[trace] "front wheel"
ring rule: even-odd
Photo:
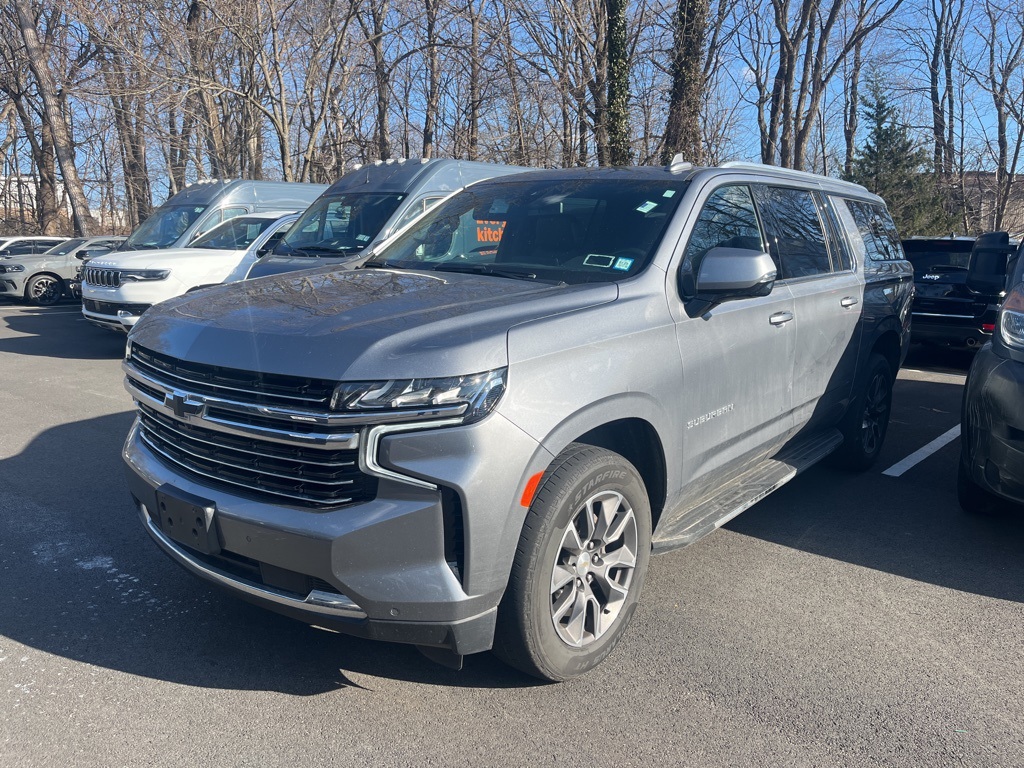
[[[61,298],[63,294],[63,281],[54,276],[47,274],[40,274],[32,277],[28,282],[25,290],[26,298],[30,303],[40,306],[48,306],[56,304]]]
[[[868,468],[878,459],[886,433],[890,416],[894,375],[888,362],[881,354],[873,353],[869,358],[859,387],[840,426],[844,441],[834,455],[836,464],[852,470],[863,470]]]
[[[632,617],[645,577],[651,549],[651,510],[646,490],[638,471],[623,457],[605,449],[573,443],[557,457],[547,471],[524,522],[507,589],[499,609],[494,652],[503,661],[527,673],[546,680],[559,681],[576,677],[597,666],[614,648]]]

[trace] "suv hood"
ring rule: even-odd
[[[229,257],[237,259],[246,252],[242,250],[227,250],[200,248],[169,248],[122,252],[107,254],[88,260],[88,266],[109,269],[156,269],[171,268],[175,265],[183,265],[193,262],[208,262],[212,259]]]
[[[344,271],[330,268],[218,286],[166,302],[147,311],[131,333],[130,340],[152,350],[196,362],[240,369],[339,380],[451,376],[486,371],[507,365],[507,331],[516,324],[616,300],[619,288],[613,283],[562,286],[496,277],[452,273],[373,270]]]

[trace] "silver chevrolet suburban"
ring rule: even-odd
[[[492,649],[509,664],[543,679],[562,680],[583,674],[611,653],[636,608],[651,553],[693,544],[825,456],[852,469],[866,468],[877,457],[886,433],[894,378],[909,340],[912,273],[882,199],[851,183],[759,165],[731,163],[709,169],[676,162],[665,168],[591,169],[534,172],[476,183],[444,202],[350,269],[327,268],[218,287],[167,302],[146,313],[130,334],[123,371],[139,412],[124,449],[128,481],[145,527],[162,550],[189,571],[250,601],[310,623],[364,637],[415,644],[430,658],[458,668],[464,655]]]

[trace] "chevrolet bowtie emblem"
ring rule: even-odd
[[[170,392],[165,394],[164,401],[164,405],[172,411],[176,417],[183,420],[187,420],[193,416],[201,416],[205,410],[205,401],[194,396],[179,392]]]

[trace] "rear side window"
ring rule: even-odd
[[[874,261],[887,261],[902,260],[904,255],[894,223],[884,206],[875,203],[839,198],[832,198],[836,212],[842,220],[855,251],[860,255]]]
[[[769,253],[776,262],[782,279],[802,278],[831,273],[832,269],[822,222],[819,213],[816,199],[810,191],[792,188],[763,186],[758,188],[758,205],[762,213],[768,237]]]

